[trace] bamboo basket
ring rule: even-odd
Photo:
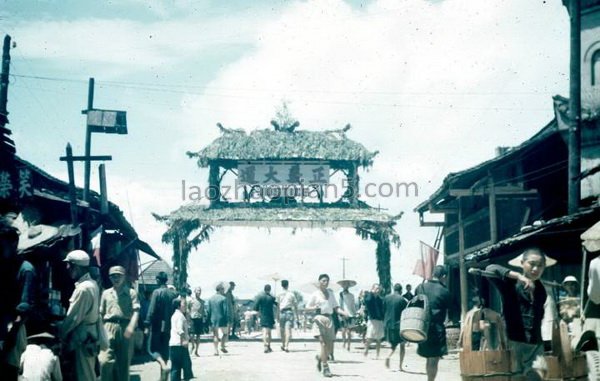
[[[473,309],[467,313],[461,336],[462,348],[459,354],[460,368],[463,381],[511,381],[512,377],[511,370],[511,353],[507,348],[507,342],[505,332],[503,319],[499,314],[489,309]],[[473,350],[473,337],[474,333],[480,333],[483,339],[479,350]]]

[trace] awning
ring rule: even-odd
[[[137,249],[155,258],[155,259],[162,260],[162,258],[152,249],[148,243],[137,238],[135,244]]]
[[[582,243],[585,248],[588,252],[593,252],[600,251],[600,220],[587,230],[580,236],[583,242]]]

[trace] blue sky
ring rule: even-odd
[[[369,204],[385,208],[392,214],[406,212],[397,229],[404,243],[392,256],[393,281],[416,281],[410,274],[418,252],[418,240],[432,243],[435,231],[418,227],[418,218],[411,210],[438,187],[447,173],[464,169],[493,157],[495,147],[517,145],[552,120],[552,94],[568,94],[568,16],[560,1],[484,0],[267,1],[12,1],[0,0],[0,34],[10,34],[17,45],[12,54],[9,115],[19,155],[58,177],[66,178],[65,164],[57,161],[70,141],[76,153],[83,153],[85,120],[80,111],[86,107],[88,77],[96,78],[95,107],[128,111],[128,136],[93,135],[93,154],[111,154],[114,160],[107,164],[109,195],[132,221],[141,236],[167,259],[171,251],[159,242],[165,227],[153,220],[149,212],[165,214],[181,205],[181,181],[200,186],[206,185],[207,173],[186,157],[185,152],[198,150],[220,135],[215,123],[235,128],[269,128],[269,122],[284,99],[304,130],[339,129],[349,122],[354,126],[347,135],[379,153],[372,168],[360,177],[367,182],[417,182],[420,196],[368,199]],[[279,271],[298,285],[312,281],[319,273],[330,272],[333,280],[341,278],[341,256],[350,257],[345,271],[364,288],[376,281],[374,243],[361,241],[351,230],[326,231],[222,228],[190,258],[191,283],[209,288],[218,280],[236,280],[241,295],[253,295],[261,289],[264,275]],[[97,188],[95,170],[92,185]]]

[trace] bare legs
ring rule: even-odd
[[[426,359],[426,370],[428,381],[434,381],[436,377],[438,370],[438,365],[440,357],[432,357]]]
[[[221,351],[224,353],[228,353],[227,352],[226,348],[225,348],[229,332],[228,328],[226,327],[221,328],[215,327],[213,329],[213,337],[214,353],[215,355],[219,355],[219,342],[220,342]],[[219,331],[223,332],[222,333],[221,339],[219,340]]]
[[[402,371],[403,367],[403,363],[405,355],[405,343],[401,343],[399,352],[400,356],[399,363],[399,370]],[[395,352],[397,346],[392,346],[391,352],[389,354],[385,360],[385,364],[386,368],[390,368],[390,362],[392,357]]]
[[[265,354],[272,351],[270,347],[271,341],[271,329],[266,327],[263,327],[263,341]]]
[[[380,354],[381,342],[380,338],[379,340],[375,340],[376,344],[376,358],[378,359]],[[366,339],[364,355],[365,357],[369,354],[368,353],[372,339]]]

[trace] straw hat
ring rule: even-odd
[[[354,286],[358,283],[356,281],[352,280],[344,279],[346,280],[340,280],[336,282],[343,288],[349,288]]]
[[[19,237],[18,250],[21,251],[37,245],[44,242],[56,237],[58,232],[58,228],[50,225],[33,225],[22,231]]]
[[[523,254],[520,254],[520,255],[510,260],[508,263],[510,266],[517,267],[521,268],[522,267],[521,263],[523,259]],[[554,265],[558,262],[553,258],[552,258],[547,255],[545,255],[546,259],[546,266],[544,267],[549,267]]]
[[[41,333],[33,335],[27,337],[27,340],[46,339],[50,339],[48,340],[55,339],[55,336],[47,332],[42,332],[44,333]]]

